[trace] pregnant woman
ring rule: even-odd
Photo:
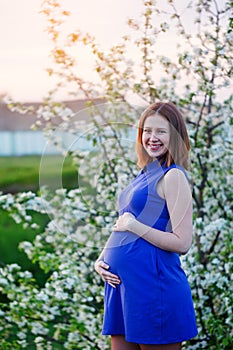
[[[105,308],[102,334],[111,336],[111,350],[180,350],[183,342],[197,335],[195,316],[190,288],[185,274],[181,266],[179,255],[187,253],[191,245],[192,239],[192,197],[186,173],[190,145],[185,124],[181,114],[174,104],[167,102],[159,102],[151,105],[144,111],[139,122],[136,148],[140,172],[122,192],[119,197],[119,216],[103,251],[95,264],[95,268],[105,281]]]

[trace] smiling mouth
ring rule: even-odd
[[[148,148],[152,151],[156,151],[160,150],[163,145],[161,144],[148,144]]]

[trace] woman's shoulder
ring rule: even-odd
[[[176,193],[182,188],[182,192],[187,193],[185,192],[190,193],[190,185],[188,177],[185,170],[181,167],[171,167],[166,173],[164,177],[164,185],[165,193],[173,192]]]
[[[189,183],[189,178],[186,170],[181,166],[176,164],[173,164],[168,167],[165,167],[164,170],[164,178],[168,179],[173,180],[177,178],[183,178],[187,180]]]

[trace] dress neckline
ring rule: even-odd
[[[164,163],[162,164],[161,165],[159,159],[157,159],[149,163],[145,166],[142,168],[141,172],[143,173],[148,172],[153,170],[158,169],[163,167]]]

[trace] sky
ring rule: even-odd
[[[46,24],[44,16],[39,13],[42,0],[0,0],[0,43],[1,47],[0,52],[0,94],[8,94],[14,99],[21,102],[34,101],[38,101],[42,100],[48,90],[53,87],[54,81],[47,75],[46,68],[50,67],[49,53],[51,48],[51,44],[45,29]],[[118,42],[128,29],[126,23],[128,18],[139,18],[142,7],[142,0],[119,0],[115,1],[111,0],[63,0],[64,8],[71,11],[72,15],[69,19],[68,24],[72,30],[78,27],[94,35],[102,47],[107,48]],[[89,77],[91,77],[90,67],[88,58],[80,52],[81,69]]]
[[[46,68],[50,67],[49,53],[51,48],[51,44],[49,40],[48,35],[45,31],[46,23],[44,16],[39,13],[42,0],[0,0],[0,86],[0,94],[8,94],[15,100],[22,102],[33,102],[41,101],[46,94],[48,90],[54,86],[54,81],[48,75]],[[104,49],[106,49],[119,42],[121,37],[129,30],[126,23],[128,18],[139,18],[142,8],[142,0],[60,0],[64,5],[64,9],[69,10],[72,14],[67,22],[67,26],[71,31],[77,28],[86,31],[95,36],[97,40]],[[175,46],[176,36],[175,31],[168,36],[164,36],[163,42],[158,43],[159,53],[166,53],[167,45],[171,56],[176,50]],[[83,52],[79,52],[80,69],[88,79],[92,79],[92,73],[90,67],[90,58]],[[178,0],[180,8],[184,8],[188,1],[182,0]],[[190,18],[191,14],[187,12],[185,18],[187,23],[191,23]],[[158,0],[158,3],[164,4],[164,0]],[[65,95],[60,98],[66,98]]]
[[[52,47],[45,29],[46,24],[44,16],[38,12],[40,11],[41,0],[0,0],[0,43],[1,47],[0,52],[0,94],[8,93],[15,99],[21,101],[34,101],[41,100],[49,89],[53,87],[53,81],[48,76],[46,69],[50,65],[49,52]],[[140,1],[136,0],[132,9],[132,1],[128,0],[120,0],[116,1],[106,0],[66,0],[65,8],[71,11],[73,15],[69,19],[71,30],[77,27],[79,27],[94,34],[98,39],[101,44],[110,45],[120,38],[124,33],[127,16],[136,16],[140,8]],[[87,62],[86,57],[83,57],[82,63]]]

